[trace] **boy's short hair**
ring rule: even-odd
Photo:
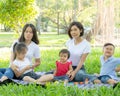
[[[59,52],[59,56],[61,53],[65,53],[68,54],[68,59],[70,57],[70,53],[67,49],[63,49]]]
[[[115,46],[111,43],[105,43],[104,46],[105,47],[110,45],[114,47],[115,49]]]

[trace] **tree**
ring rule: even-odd
[[[115,16],[114,13],[115,15],[114,10],[114,2],[115,4],[114,0],[105,0],[107,1],[101,0],[97,0],[98,9],[95,23],[94,24],[94,33],[93,31],[94,35],[94,36],[99,35],[102,37],[96,39],[99,40],[99,44],[100,42],[102,43],[109,42],[113,42],[114,38],[113,39],[114,33],[114,24],[115,26],[114,17]]]
[[[25,23],[28,22],[29,22],[34,19],[37,13],[37,8],[35,6],[34,0],[1,0],[0,3],[0,11],[1,9],[0,16],[0,23],[5,25],[6,26],[11,28],[17,32],[18,33],[20,28],[22,28]]]
[[[93,22],[92,21],[93,18],[92,18],[95,14],[96,11],[94,11],[95,9],[94,5],[93,0],[86,0],[88,1],[84,0],[37,0],[37,3],[40,9],[41,24],[43,19],[45,23],[46,21],[46,27],[48,24],[52,24],[50,26],[54,27],[58,29],[58,35],[59,33],[59,28],[64,29],[66,32],[68,27],[68,26],[73,20],[77,20],[85,24],[90,26]]]

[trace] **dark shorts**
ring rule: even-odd
[[[112,78],[108,75],[101,75],[103,76],[99,76],[98,79],[101,80],[102,83],[107,83],[108,80]]]
[[[34,79],[38,79],[42,76],[37,74],[33,71],[31,71],[22,75],[18,78],[16,78],[21,80],[26,76],[28,76]]]

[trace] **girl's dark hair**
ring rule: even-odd
[[[22,33],[19,39],[19,42],[25,42],[24,33],[29,26],[32,30],[33,34],[33,36],[32,41],[36,43],[37,44],[39,44],[39,41],[37,36],[37,32],[35,26],[32,24],[26,24],[23,28]]]
[[[59,56],[61,53],[65,53],[68,54],[68,59],[70,57],[70,53],[67,49],[63,49],[59,52]]]
[[[16,42],[13,47],[14,59],[16,58],[16,52],[20,53],[26,49],[27,49],[27,47],[24,42],[16,43],[18,42]]]
[[[76,26],[78,27],[76,28],[80,28],[78,29],[83,31],[80,33],[80,37],[83,36],[84,32],[84,28],[82,24],[80,22],[74,21],[69,25],[68,32],[68,34],[71,39],[72,39],[71,33],[70,33],[71,31],[71,27],[75,25]]]
[[[105,43],[104,46],[105,47],[110,45],[114,47],[115,49],[115,46],[111,43]]]

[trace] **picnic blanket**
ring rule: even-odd
[[[77,86],[78,88],[85,89],[98,88],[104,86],[109,88],[114,86],[113,85],[107,84],[102,84],[104,83],[100,84],[94,84],[91,82],[87,84],[81,83],[83,84],[77,83],[79,84],[75,84],[75,82],[68,82],[68,84],[64,86]],[[24,85],[28,85],[32,83],[21,80],[13,79],[8,79],[9,83],[12,83],[10,82],[17,84]],[[36,72],[36,74],[41,75],[48,74],[51,72],[47,73],[49,72]]]
[[[92,88],[98,88],[103,86],[106,87],[110,88],[114,86],[113,85],[107,84],[102,84],[104,83],[98,84],[89,83],[87,84],[74,84],[74,82],[69,82],[67,86],[77,86],[78,88],[85,89],[92,89],[90,88],[94,89]]]
[[[95,84],[91,83],[87,84],[74,84],[74,82],[70,82],[66,85],[64,86],[71,86],[69,87],[75,86],[82,89],[91,89],[95,88],[104,87],[102,86],[110,88],[114,86],[113,85],[107,84],[102,84],[104,83],[99,84]],[[32,83],[21,80],[12,79],[12,82],[16,84],[24,85],[28,85]]]

